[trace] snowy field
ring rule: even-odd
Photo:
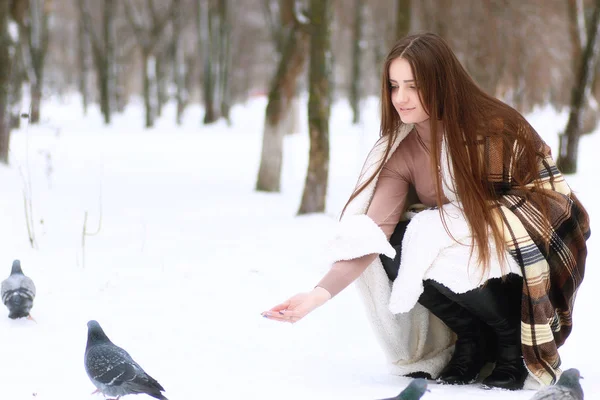
[[[345,103],[336,104],[332,110],[330,186],[327,213],[297,217],[308,157],[308,135],[304,119],[300,133],[286,138],[282,194],[257,193],[253,190],[259,163],[265,99],[259,98],[232,109],[233,125],[201,126],[202,110],[190,107],[180,128],[175,125],[171,106],[152,130],[143,130],[143,108],[132,105],[107,128],[95,108],[84,118],[77,101],[44,103],[41,126],[24,126],[12,135],[9,167],[0,167],[0,206],[4,212],[0,226],[0,278],[8,276],[13,259],[20,259],[24,272],[35,280],[38,292],[32,314],[36,321],[7,319],[8,311],[0,306],[0,379],[2,399],[100,400],[83,367],[88,320],[96,319],[114,343],[126,349],[139,364],[165,387],[168,399],[320,399],[371,400],[395,396],[410,380],[390,374],[353,285],[296,325],[282,324],[262,318],[260,313],[297,292],[311,289],[328,268],[323,256],[338,215],[355,182],[363,158],[378,135],[377,100],[364,103],[362,124],[351,127],[351,114]],[[594,289],[600,282],[597,226],[600,190],[597,160],[600,138],[598,132],[581,138],[579,173],[566,179],[590,212],[592,224],[587,273],[576,302],[573,333],[560,352],[564,368],[575,367],[581,369],[586,399],[600,398],[600,388]],[[423,399],[531,399],[534,391],[485,391],[474,385],[463,387],[433,385]],[[557,133],[565,126],[566,116],[545,108],[527,116],[557,154]],[[24,199],[28,201],[36,248],[29,246]]]

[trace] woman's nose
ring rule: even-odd
[[[406,91],[401,88],[401,87],[396,90],[396,91],[394,100],[398,103],[403,103],[407,100]]]

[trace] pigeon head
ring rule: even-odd
[[[14,260],[12,266],[11,273],[10,275],[20,274],[22,275],[23,273],[21,267],[20,260]]]
[[[110,341],[97,321],[91,320],[87,323],[88,329],[88,340],[87,345],[88,347],[93,344],[105,342],[110,342]]]
[[[575,368],[571,368],[564,371],[561,375],[556,385],[558,385],[570,388],[575,388],[580,386],[579,380],[584,378],[580,374],[579,370]]]

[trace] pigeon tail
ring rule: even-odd
[[[168,400],[162,393],[158,392],[154,393],[146,393],[150,396],[160,400]]]
[[[6,305],[9,310],[9,318],[14,319],[28,317],[31,309],[33,305],[32,299],[28,296],[18,291],[16,291],[7,297]]]
[[[11,275],[19,274],[23,274],[23,272],[21,268],[20,259],[19,261],[18,259],[13,261],[11,272]]]

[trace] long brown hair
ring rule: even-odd
[[[407,36],[398,41],[390,51],[383,66],[381,88],[381,114],[380,137],[389,136],[383,159],[387,159],[400,128],[403,124],[391,101],[389,78],[389,69],[393,59],[402,58],[408,61],[414,75],[422,104],[430,116],[429,121],[434,138],[442,122],[449,158],[451,162],[452,180],[464,214],[472,232],[471,253],[478,248],[478,262],[486,272],[489,268],[490,248],[489,236],[491,232],[500,260],[504,260],[506,246],[502,225],[497,224],[497,209],[490,206],[490,200],[497,200],[503,189],[508,190],[502,184],[510,173],[510,188],[534,182],[536,190],[541,188],[537,182],[539,157],[543,157],[542,150],[543,143],[522,115],[508,105],[485,93],[473,80],[445,41],[434,33],[421,33]],[[384,166],[382,161],[378,169],[360,185],[356,187],[343,210],[342,215],[349,203],[373,181]],[[439,141],[433,139],[431,148],[433,171],[438,171],[441,163]],[[436,178],[436,196],[444,226],[448,231],[442,210],[443,194],[440,180]],[[500,171],[492,171],[489,162],[491,156],[499,158]],[[539,204],[540,210],[547,222],[547,205]],[[490,155],[489,148],[495,149],[498,153]],[[518,156],[518,163],[510,163]]]

